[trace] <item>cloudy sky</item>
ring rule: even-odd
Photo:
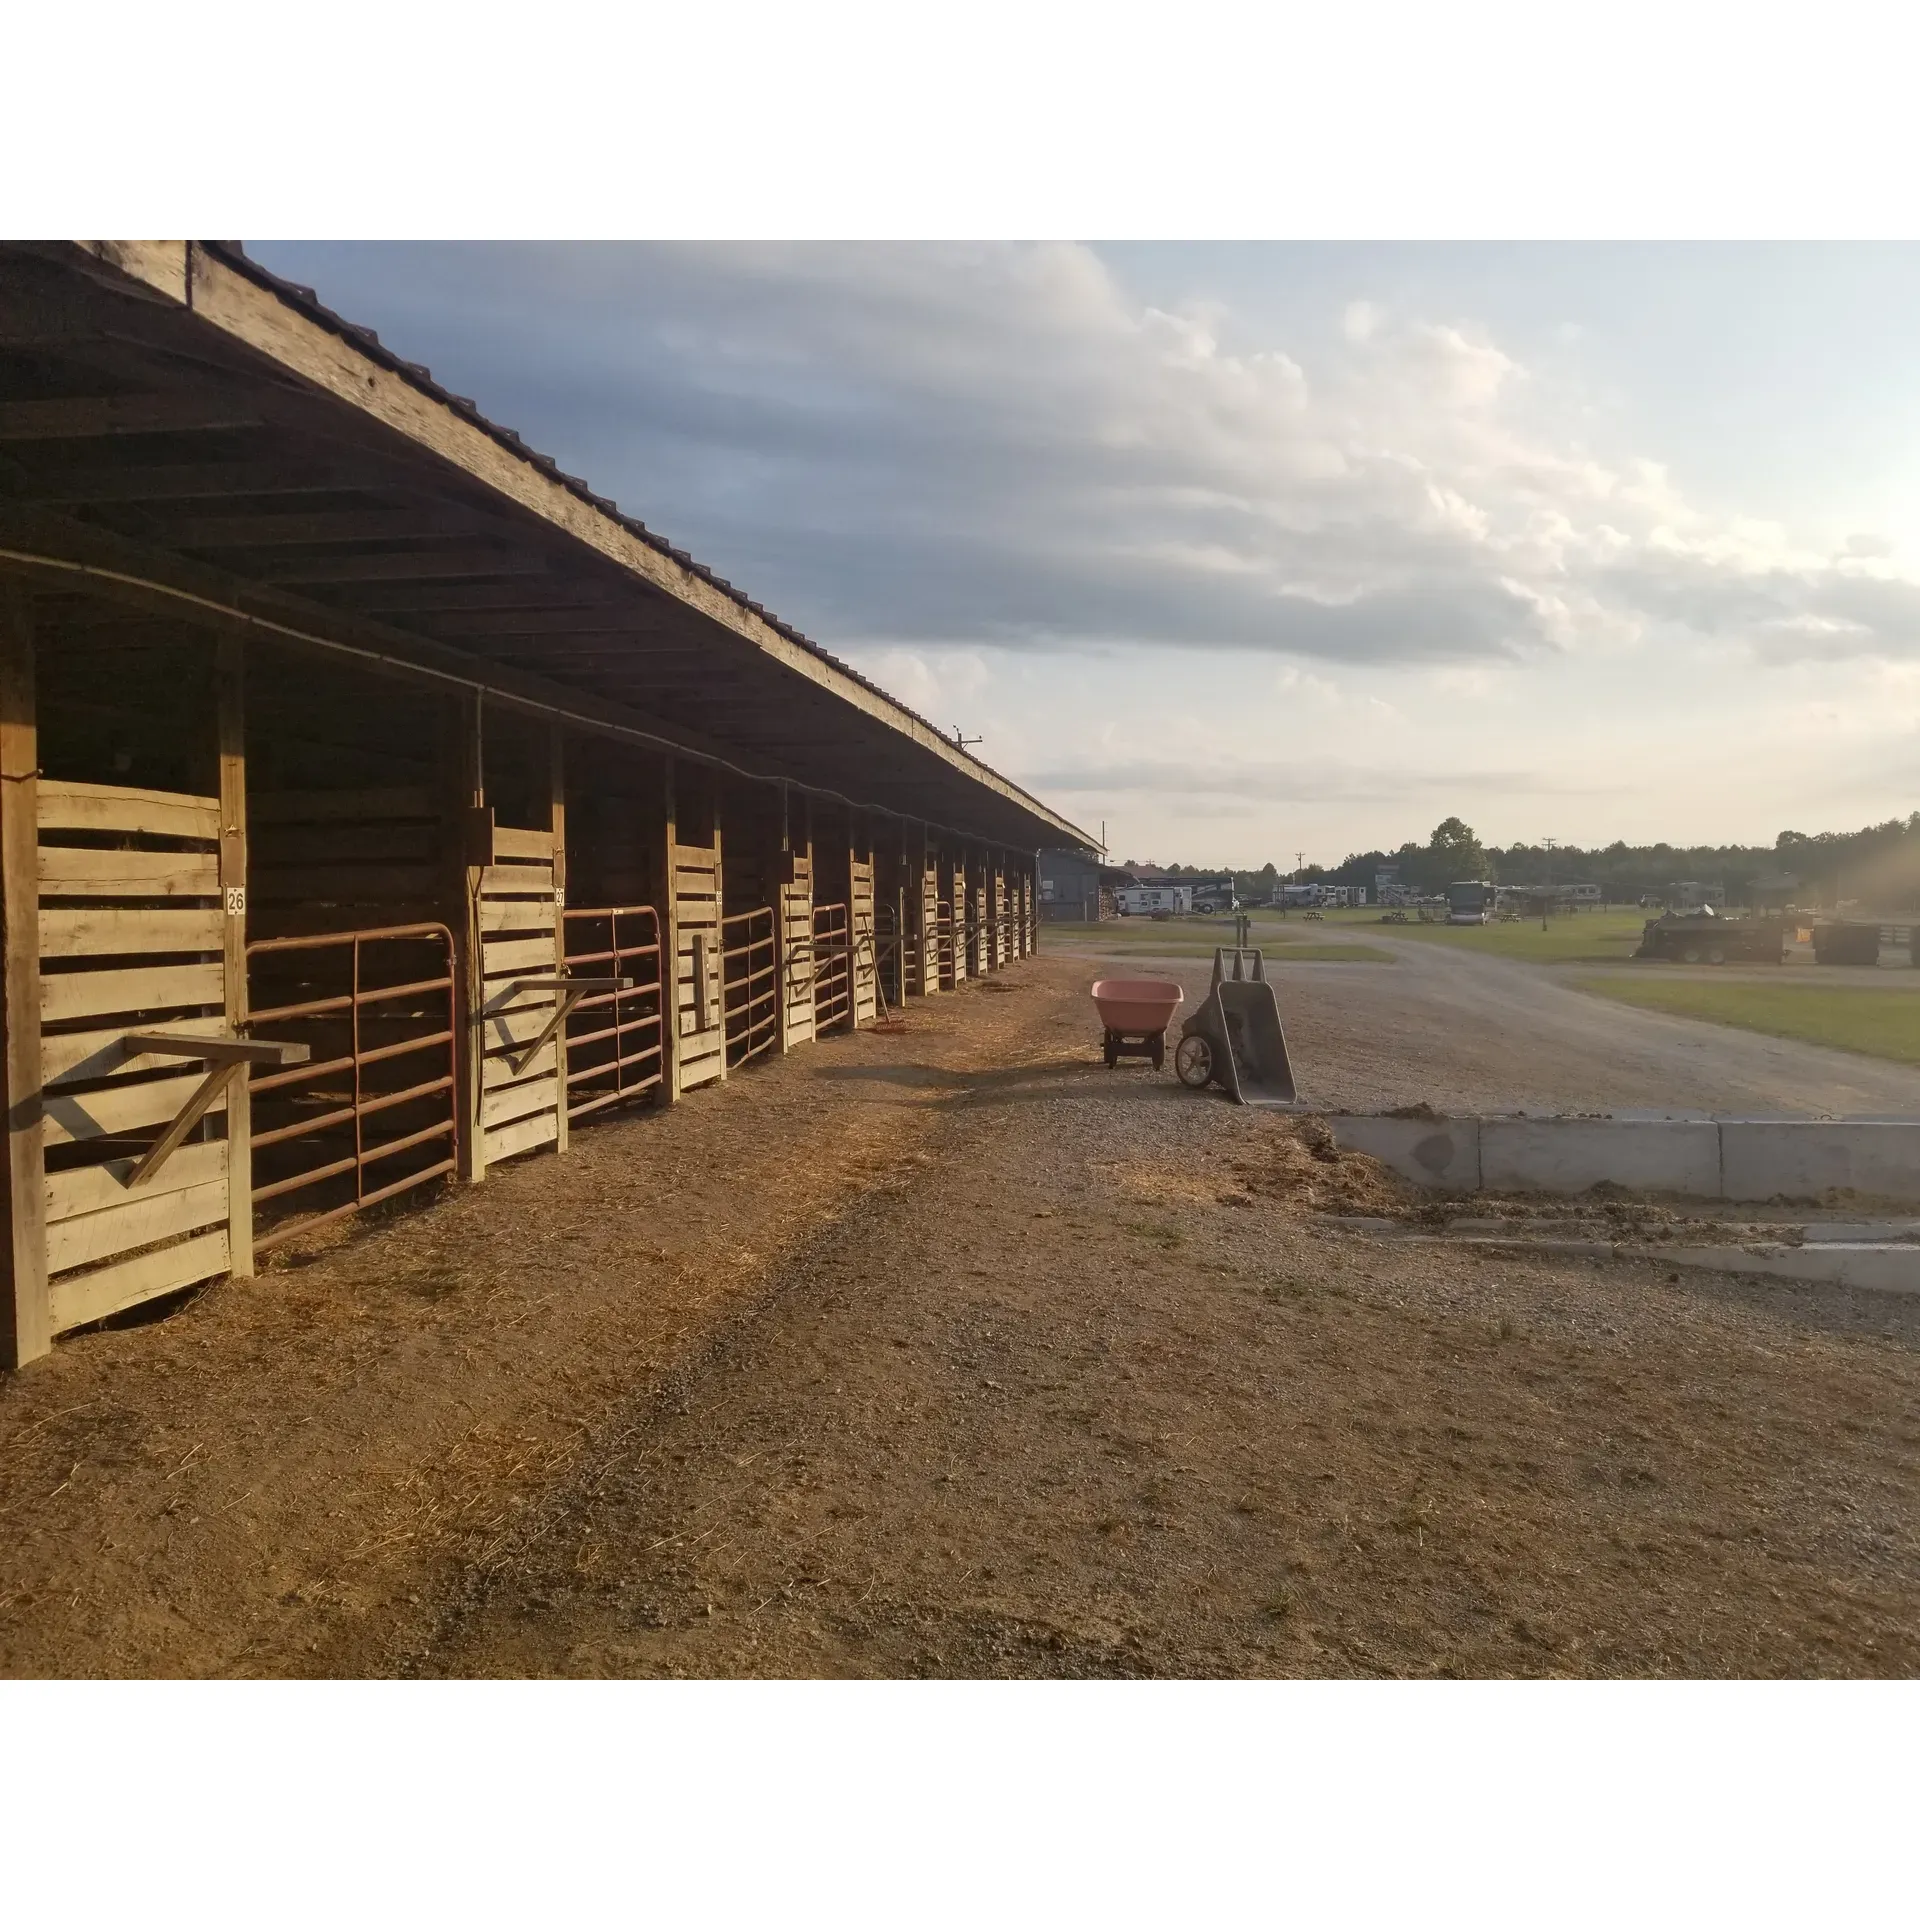
[[[1909,813],[1920,792],[1920,247],[1850,245],[414,246],[251,243],[261,262],[298,280],[939,724],[982,736],[987,759],[1134,858],[1285,866],[1418,836],[1455,811],[1492,841],[1759,840]]]

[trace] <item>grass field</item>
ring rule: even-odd
[[[1628,959],[1639,942],[1649,911],[1637,908],[1611,908],[1550,917],[1544,931],[1538,919],[1481,926],[1453,927],[1435,923],[1382,924],[1376,911],[1369,909],[1343,914],[1327,922],[1357,932],[1441,943],[1505,957],[1546,962],[1586,962]]]
[[[1874,991],[1852,987],[1688,978],[1635,977],[1582,979],[1581,989],[1636,1006],[1817,1044],[1897,1062],[1920,1065],[1920,992]]]

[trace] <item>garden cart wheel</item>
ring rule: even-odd
[[[1205,1036],[1197,1033],[1188,1035],[1179,1042],[1175,1057],[1176,1074],[1182,1083],[1191,1088],[1201,1088],[1207,1085],[1213,1075],[1214,1063],[1212,1046]]]

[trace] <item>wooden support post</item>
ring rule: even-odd
[[[781,782],[777,848],[772,864],[772,895],[774,931],[773,965],[776,994],[777,1052],[784,1056],[790,1049],[787,1013],[789,946],[786,921],[787,894],[792,858],[789,788]]]
[[[676,789],[673,761],[663,760],[662,788],[663,826],[657,841],[658,866],[654,900],[660,932],[661,1024],[661,1080],[655,1103],[669,1106],[679,1100],[679,1024],[677,986],[679,928],[675,885]]]
[[[724,922],[726,910],[722,826],[722,783],[717,776],[708,776],[715,896],[715,922],[710,951],[699,973],[697,1000],[703,1006],[707,1004],[708,983],[706,969],[710,966],[712,973],[711,1017],[713,1025],[723,1030],[718,1060],[720,1082],[724,1083],[728,1077],[727,1049],[724,1036],[725,1002]]]
[[[551,724],[549,749],[550,823],[553,853],[554,925],[554,952],[556,977],[566,973],[565,923],[564,917],[567,895],[567,878],[564,731],[558,722]],[[556,1064],[556,1153],[568,1152],[566,1008],[570,1003],[562,998],[562,1010],[553,1035]]]
[[[909,836],[906,822],[900,821],[896,836],[897,846],[893,877],[895,890],[893,964],[888,984],[889,999],[896,1010],[904,1004],[908,974],[907,963],[907,884],[909,868]]]
[[[446,922],[454,938],[455,1128],[456,1178],[472,1184],[485,1179],[486,1166],[481,1118],[483,1051],[480,1017],[484,994],[478,914],[479,878],[491,856],[491,820],[485,806],[482,742],[483,707],[479,695],[462,691],[454,695],[447,714],[447,735],[443,750],[444,813],[447,840],[444,890]]]
[[[245,659],[241,637],[233,633],[217,639],[215,664],[220,802],[219,876],[223,904],[225,1019],[228,1033],[244,1035],[249,1014],[247,963],[247,843],[245,697]],[[250,1279],[254,1272],[250,1105],[249,1076],[244,1066],[230,1076],[226,1102],[228,1151],[230,1276]]]
[[[8,1219],[0,1244],[8,1263],[8,1284],[0,1298],[0,1364],[18,1368],[48,1353],[51,1341],[42,1114],[38,900],[38,754],[32,609],[23,587],[0,579],[0,937],[3,966],[0,1017],[3,1021],[7,1155],[0,1195]]]
[[[997,973],[1001,966],[1003,936],[1002,915],[1003,882],[1002,877],[1002,855],[996,847],[986,852],[983,864],[985,901],[984,920],[986,929],[985,950],[985,971],[989,974]]]

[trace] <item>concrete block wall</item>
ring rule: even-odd
[[[1624,1119],[1572,1117],[1339,1115],[1326,1118],[1340,1147],[1373,1156],[1415,1184],[1447,1191],[1531,1191],[1573,1194],[1607,1182],[1625,1189],[1738,1201],[1811,1200],[1838,1189],[1883,1199],[1920,1202],[1920,1120]]]

